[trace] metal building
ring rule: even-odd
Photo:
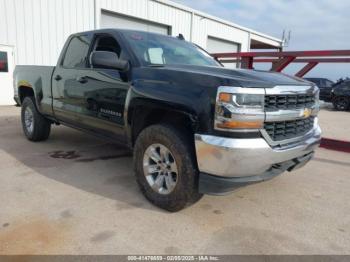
[[[197,44],[211,52],[246,51],[253,49],[277,49],[281,47],[281,40],[266,35],[181,5],[165,0],[0,0],[0,104],[13,104],[12,93],[12,72],[16,64],[27,65],[54,65],[67,37],[73,33],[101,28],[123,28],[143,30],[176,36],[181,33],[185,38]]]

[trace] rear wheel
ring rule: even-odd
[[[198,193],[198,172],[195,163],[194,155],[191,148],[191,142],[185,135],[174,128],[166,125],[155,125],[145,129],[138,137],[135,145],[134,154],[134,168],[137,181],[142,192],[148,200],[160,208],[173,212],[181,210],[189,204],[193,203],[199,200],[202,195]]]
[[[50,133],[51,127],[51,122],[41,115],[36,108],[35,103],[33,97],[25,97],[22,104],[21,119],[23,131],[28,140],[36,142],[41,141],[48,139]]]

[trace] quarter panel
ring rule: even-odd
[[[20,87],[32,88],[36,99],[37,107],[40,113],[45,115],[52,116],[53,114],[52,107],[51,80],[53,72],[56,67],[46,66],[17,66],[14,73],[14,80],[16,90]],[[17,96],[20,96],[19,92]]]

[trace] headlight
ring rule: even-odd
[[[218,93],[216,101],[215,124],[215,129],[229,131],[254,131],[263,128],[264,116],[264,89],[224,87],[219,87]]]
[[[233,94],[232,97],[233,102],[239,107],[248,108],[262,108],[263,106],[264,101],[264,97],[263,95],[245,94]]]

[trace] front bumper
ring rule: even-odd
[[[237,139],[195,134],[195,142],[197,161],[200,173],[199,186],[199,191],[203,193],[214,194],[220,194],[228,192],[240,186],[267,180],[272,178],[286,171],[291,171],[300,167],[307,163],[312,157],[314,150],[319,146],[321,138],[321,131],[318,125],[314,127],[315,128],[298,142],[280,147],[271,147],[264,138],[244,139]]]

